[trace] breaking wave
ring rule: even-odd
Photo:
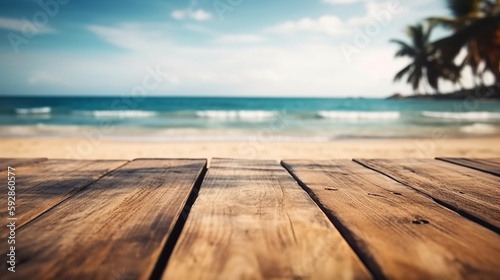
[[[371,112],[365,111],[319,111],[318,114],[319,117],[327,119],[344,120],[396,120],[400,118],[400,112],[394,111]]]
[[[500,113],[492,112],[439,112],[427,111],[423,111],[421,114],[422,116],[432,118],[448,119],[455,120],[500,120]]]
[[[41,107],[37,108],[16,108],[15,110],[16,114],[22,115],[35,114],[50,114],[51,110],[51,108],[49,107]]]
[[[274,111],[247,110],[233,110],[229,111],[219,110],[206,110],[204,111],[196,111],[196,116],[198,117],[211,119],[224,120],[240,120],[255,121],[259,121],[269,119],[275,117],[278,113]]]

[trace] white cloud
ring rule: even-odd
[[[100,37],[105,41],[115,46],[130,50],[139,50],[160,49],[168,47],[170,45],[168,41],[162,40],[162,44],[149,44],[148,42],[156,40],[157,42],[161,38],[165,38],[164,34],[147,29],[135,24],[123,24],[117,27],[112,27],[93,25],[88,26],[87,29]]]
[[[307,32],[324,33],[331,36],[338,36],[348,34],[350,31],[348,27],[337,17],[329,15],[325,15],[318,18],[319,19],[304,18],[297,21],[288,21],[277,25],[267,30],[267,32],[277,33],[282,34],[290,34],[298,32]]]
[[[322,2],[330,4],[347,4],[359,2],[362,0],[322,0]]]
[[[64,91],[87,94],[125,94],[141,82],[147,73],[146,66],[154,68],[158,65],[162,71],[169,73],[168,78],[150,95],[244,95],[267,96],[386,96],[398,91],[405,93],[413,91],[404,82],[392,84],[393,75],[408,63],[403,59],[393,59],[396,46],[388,43],[390,37],[398,35],[404,25],[418,19],[415,13],[428,13],[428,10],[413,9],[418,3],[407,3],[404,8],[413,12],[407,18],[398,13],[398,19],[383,29],[379,36],[373,37],[371,43],[354,56],[348,64],[339,46],[340,41],[350,42],[354,35],[349,32],[354,29],[364,30],[361,25],[367,22],[370,14],[382,2],[389,1],[358,0],[361,10],[355,11],[358,17],[352,17],[343,21],[333,15],[335,7],[326,7],[333,13],[319,17],[305,17],[283,22],[264,30],[240,34],[225,34],[213,29],[202,21],[213,16],[205,11],[200,13],[192,3],[191,8],[171,12],[173,17],[181,21],[177,24],[154,23],[124,24],[113,26],[91,25],[86,28],[104,41],[126,51],[112,51],[106,50],[78,53],[46,50],[42,52],[25,51],[13,57],[10,53],[0,53],[0,60],[6,68],[14,68],[21,61],[25,61],[17,78],[36,90],[56,89],[65,84]],[[186,45],[178,43],[170,32],[174,28],[180,28],[175,32],[190,32],[198,40],[196,45]],[[0,28],[19,31],[19,21],[13,22],[0,17]],[[351,0],[324,0],[330,3],[355,2]],[[270,35],[268,32],[295,35],[286,37]],[[16,89],[16,84],[6,80],[11,89]],[[308,33],[317,35],[303,39]],[[374,71],[374,65],[381,69]]]
[[[402,15],[404,11],[408,9],[408,7],[397,6],[393,6],[392,2],[386,1],[377,2],[375,1],[367,1],[365,4],[365,15],[351,18],[347,21],[347,24],[354,26],[366,25],[377,20],[380,21],[389,21],[393,20],[397,16]]]
[[[361,2],[372,3],[378,3],[386,1],[387,0],[322,0],[323,3],[331,4],[335,5],[340,4],[349,4]],[[422,0],[418,2],[426,2],[433,1],[435,0]],[[395,2],[397,1],[392,1]]]
[[[202,9],[198,9],[186,8],[188,9],[176,10],[172,11],[171,16],[173,18],[177,20],[192,19],[198,21],[206,21],[212,19],[212,14]]]
[[[215,40],[217,43],[257,43],[266,41],[266,38],[265,38],[261,36],[248,34],[240,34],[238,35],[223,35],[219,37]]]
[[[27,20],[22,20],[14,19],[10,18],[0,17],[0,29],[4,29],[13,31],[22,32],[26,32],[40,34],[55,33],[56,31],[52,28],[46,25],[40,26],[33,23]]]
[[[150,26],[140,28],[123,25],[118,27],[94,26],[89,29],[111,44],[129,50],[128,52],[107,53],[100,57],[95,55],[88,57],[74,55],[70,57],[59,54],[45,55],[39,65],[50,65],[46,72],[71,83],[76,90],[91,92],[98,90],[111,93],[128,91],[146,75],[145,67],[149,65],[154,68],[158,65],[161,70],[169,73],[171,78],[160,85],[151,95],[177,94],[209,95],[301,96],[385,96],[394,93],[396,87],[405,88],[405,83],[394,86],[392,82],[393,74],[403,66],[405,61],[393,60],[394,51],[393,46],[365,49],[348,64],[340,49],[326,38],[311,41],[297,40],[285,48],[279,45],[279,38],[268,37],[266,44],[242,44],[235,49],[228,43],[240,40],[257,40],[253,35],[226,35],[227,43],[221,42],[214,46],[192,47],[169,41],[167,37],[144,35],[152,31]],[[373,71],[373,65],[384,66],[382,71]],[[225,37],[222,35],[214,40]]]
[[[343,3],[364,2],[365,10],[364,14],[361,16],[354,16],[344,21],[337,17],[332,15],[324,15],[316,19],[312,19],[307,17],[294,21],[292,20],[281,23],[266,30],[268,32],[283,34],[291,34],[301,32],[322,33],[333,37],[345,35],[352,35],[357,27],[375,22],[382,22],[383,26],[385,26],[409,9],[409,6],[403,7],[395,2],[384,0],[323,0],[329,3]]]

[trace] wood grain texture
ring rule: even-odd
[[[369,160],[355,160],[368,167],[378,171],[402,183],[430,196],[449,208],[466,216],[499,233],[500,233],[500,177],[475,170],[437,160],[427,159],[410,159],[388,160],[371,159]]]
[[[22,228],[17,235],[19,243],[16,247],[20,260],[16,272],[9,275],[8,279],[145,279],[149,278],[171,232],[181,213],[197,179],[202,173],[206,165],[206,160],[139,160],[131,162],[107,175],[74,196],[55,207],[38,219]]]
[[[500,176],[500,158],[482,159],[457,158],[437,158],[440,160],[468,167],[485,172],[495,175]]]
[[[90,184],[112,170],[126,163],[126,161],[115,161],[101,160],[93,161],[71,160],[49,160],[32,165],[28,165],[17,167],[15,171],[16,191],[16,209],[17,227],[18,229],[36,218],[56,205]],[[3,238],[8,235],[8,228],[4,227],[0,227],[0,237]],[[7,201],[7,190],[4,192],[0,192],[0,201]],[[0,178],[7,178],[8,171],[0,172]]]
[[[500,236],[481,226],[440,205],[431,199],[379,173],[347,160],[321,161],[307,161],[295,160],[282,163],[300,181],[338,226],[365,262],[379,279],[500,279],[500,268],[497,263],[500,258]]]
[[[8,169],[9,166],[14,168],[18,168],[18,167],[30,164],[34,164],[48,160],[45,158],[0,158],[0,171],[4,171]]]
[[[347,243],[323,213],[307,194],[277,162],[261,160],[246,160],[214,159],[201,186],[200,191],[166,268],[162,279],[369,279],[371,276]]]

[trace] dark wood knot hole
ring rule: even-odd
[[[425,219],[417,218],[416,218],[412,220],[412,223],[415,224],[429,224],[429,221]]]

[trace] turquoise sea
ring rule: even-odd
[[[350,138],[404,138],[496,136],[500,134],[500,103],[495,102],[463,101],[388,100],[382,99],[320,98],[215,98],[193,97],[165,97],[137,99],[128,97],[0,97],[0,137],[96,137],[114,139],[149,141],[237,141],[244,139],[257,137],[266,141],[325,141]]]

